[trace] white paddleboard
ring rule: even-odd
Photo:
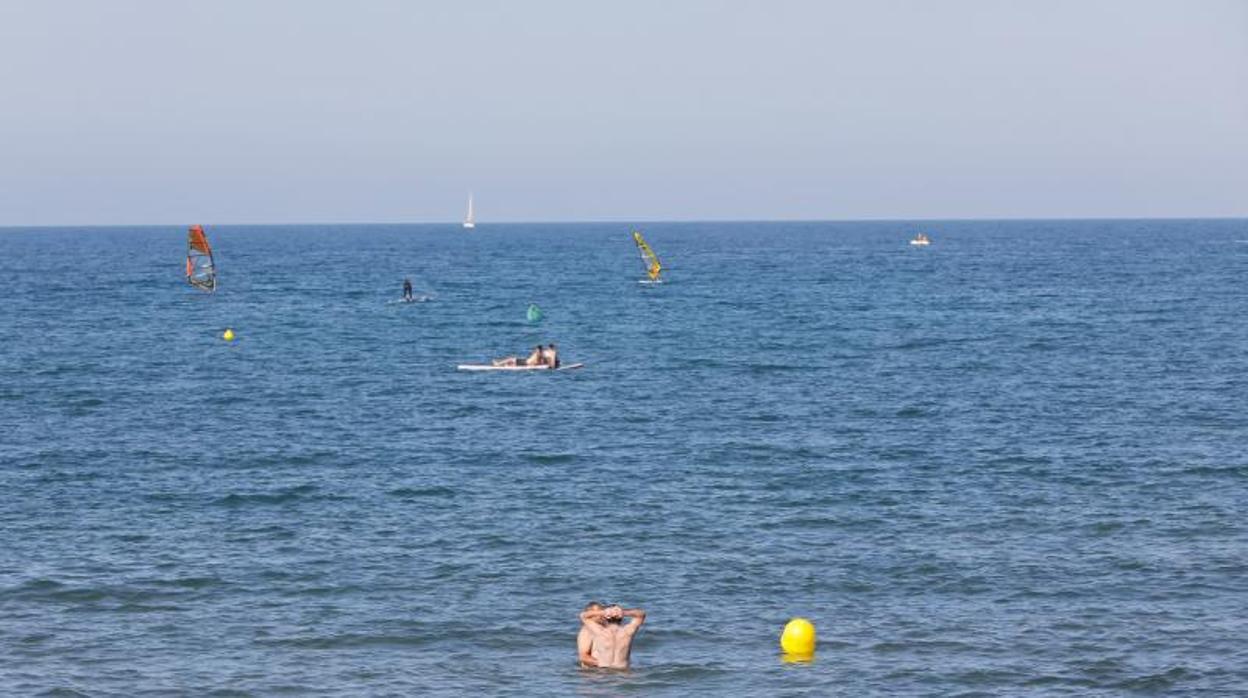
[[[547,371],[551,370],[549,366],[542,365],[538,366],[497,366],[486,364],[463,364],[456,367],[458,371],[473,371],[477,372],[488,371]],[[563,365],[559,368],[554,370],[561,371],[577,369],[584,367],[584,363],[574,363],[576,364]]]

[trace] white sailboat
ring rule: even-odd
[[[475,228],[475,224],[473,208],[473,196],[470,194],[468,199],[467,212],[465,219],[463,223],[463,228],[468,229]]]

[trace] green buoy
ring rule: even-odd
[[[542,312],[536,304],[530,304],[527,310],[527,320],[531,323],[536,323],[542,319]]]

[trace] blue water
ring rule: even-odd
[[[646,287],[627,225],[368,226],[208,227],[222,273],[219,293],[201,294],[182,283],[185,228],[4,229],[0,240],[0,693],[126,696],[169,693],[372,695],[730,695],[1012,695],[1231,694],[1248,688],[1248,221],[646,224],[642,229],[667,265],[670,283]],[[582,673],[575,666],[576,613],[592,598],[648,609],[629,674]],[[552,341],[584,370],[547,374],[465,374],[453,368]],[[782,663],[776,641],[787,618],[802,615],[817,623],[821,645],[812,664]],[[397,305],[404,275],[432,302]],[[927,250],[905,244],[920,229],[935,241]],[[524,319],[531,301],[544,310],[538,326]]]

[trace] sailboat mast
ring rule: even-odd
[[[473,206],[473,195],[470,193],[468,200],[467,213],[463,225],[464,228],[474,228],[475,226]]]

